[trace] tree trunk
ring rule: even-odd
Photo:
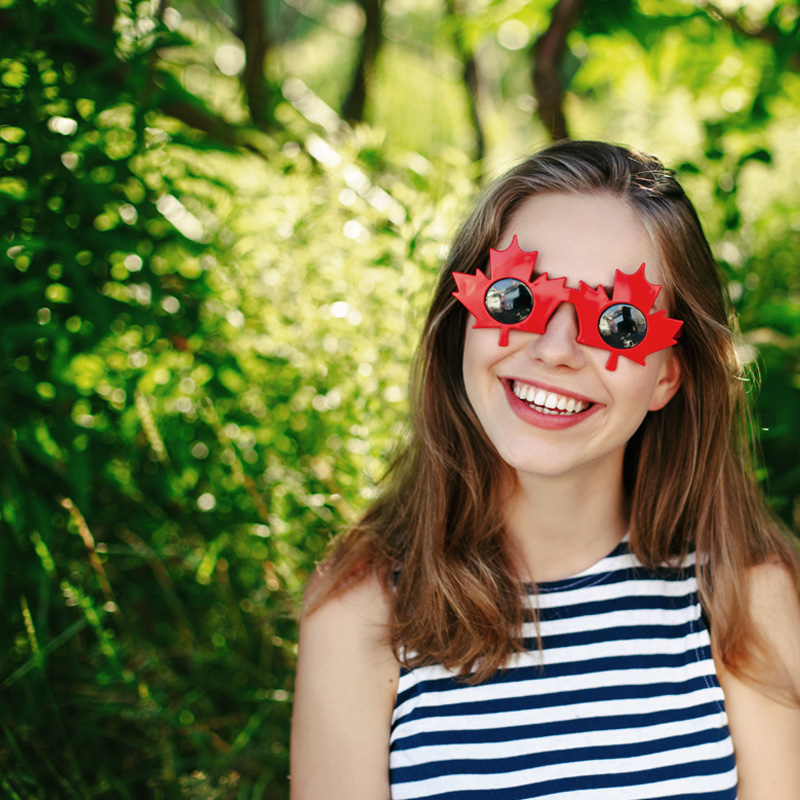
[[[456,49],[462,65],[462,79],[468,94],[470,116],[475,133],[475,161],[482,161],[485,154],[485,139],[480,112],[479,100],[480,90],[480,82],[477,64],[473,51],[466,44],[457,18],[465,13],[462,4],[457,0],[447,0],[446,5],[447,11],[453,19],[455,32],[454,37]]]
[[[342,116],[347,120],[357,122],[363,120],[368,91],[378,54],[383,42],[382,15],[382,0],[357,0],[365,14],[365,25],[361,40],[361,45],[358,62],[353,77],[350,90],[342,105]]]
[[[538,101],[538,115],[548,131],[553,141],[569,138],[567,124],[563,109],[564,87],[561,75],[561,64],[566,46],[566,38],[578,15],[580,7],[580,0],[558,0],[552,11],[551,22],[547,30],[537,41],[534,46],[533,84],[535,95]]]
[[[255,127],[266,129],[272,124],[272,96],[265,75],[265,63],[269,48],[269,41],[265,10],[265,0],[236,0],[240,29],[238,33],[244,45],[246,61],[241,78],[241,83],[246,96],[252,122]]]

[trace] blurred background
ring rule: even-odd
[[[553,137],[604,138],[651,150],[676,169],[702,217],[742,322],[741,354],[751,363],[762,449],[759,472],[777,514],[797,532],[800,523],[800,8],[787,0],[199,0],[0,0],[0,601],[0,796],[10,798],[285,798],[298,603],[307,577],[332,537],[367,504],[404,426],[407,369],[437,266],[477,187]]]

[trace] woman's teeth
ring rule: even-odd
[[[512,381],[512,391],[518,398],[535,407],[537,411],[546,414],[572,414],[579,413],[590,407],[591,403],[578,400],[574,398],[557,394],[523,383]]]

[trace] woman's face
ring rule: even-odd
[[[609,351],[577,343],[578,328],[575,306],[563,302],[554,312],[543,335],[511,330],[507,347],[500,347],[497,328],[473,329],[474,317],[470,316],[464,345],[463,370],[467,395],[485,431],[502,458],[517,471],[545,476],[608,474],[606,470],[617,470],[621,479],[624,448],[648,412],[660,409],[671,399],[680,384],[680,368],[671,348],[649,354],[643,366],[621,356],[615,370],[606,369]],[[515,235],[522,251],[537,251],[536,274],[547,273],[550,278],[566,277],[566,286],[577,288],[581,280],[592,287],[604,286],[610,298],[616,270],[631,274],[644,262],[649,283],[662,283],[661,261],[648,233],[634,211],[623,200],[606,194],[555,193],[531,197],[516,210],[494,249],[507,249]],[[653,310],[661,308],[658,297]]]

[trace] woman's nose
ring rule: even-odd
[[[550,367],[564,366],[575,369],[585,365],[585,355],[582,347],[578,344],[577,339],[579,330],[577,316],[574,306],[570,303],[562,303],[549,318],[544,334],[534,335],[527,347],[530,357]]]

